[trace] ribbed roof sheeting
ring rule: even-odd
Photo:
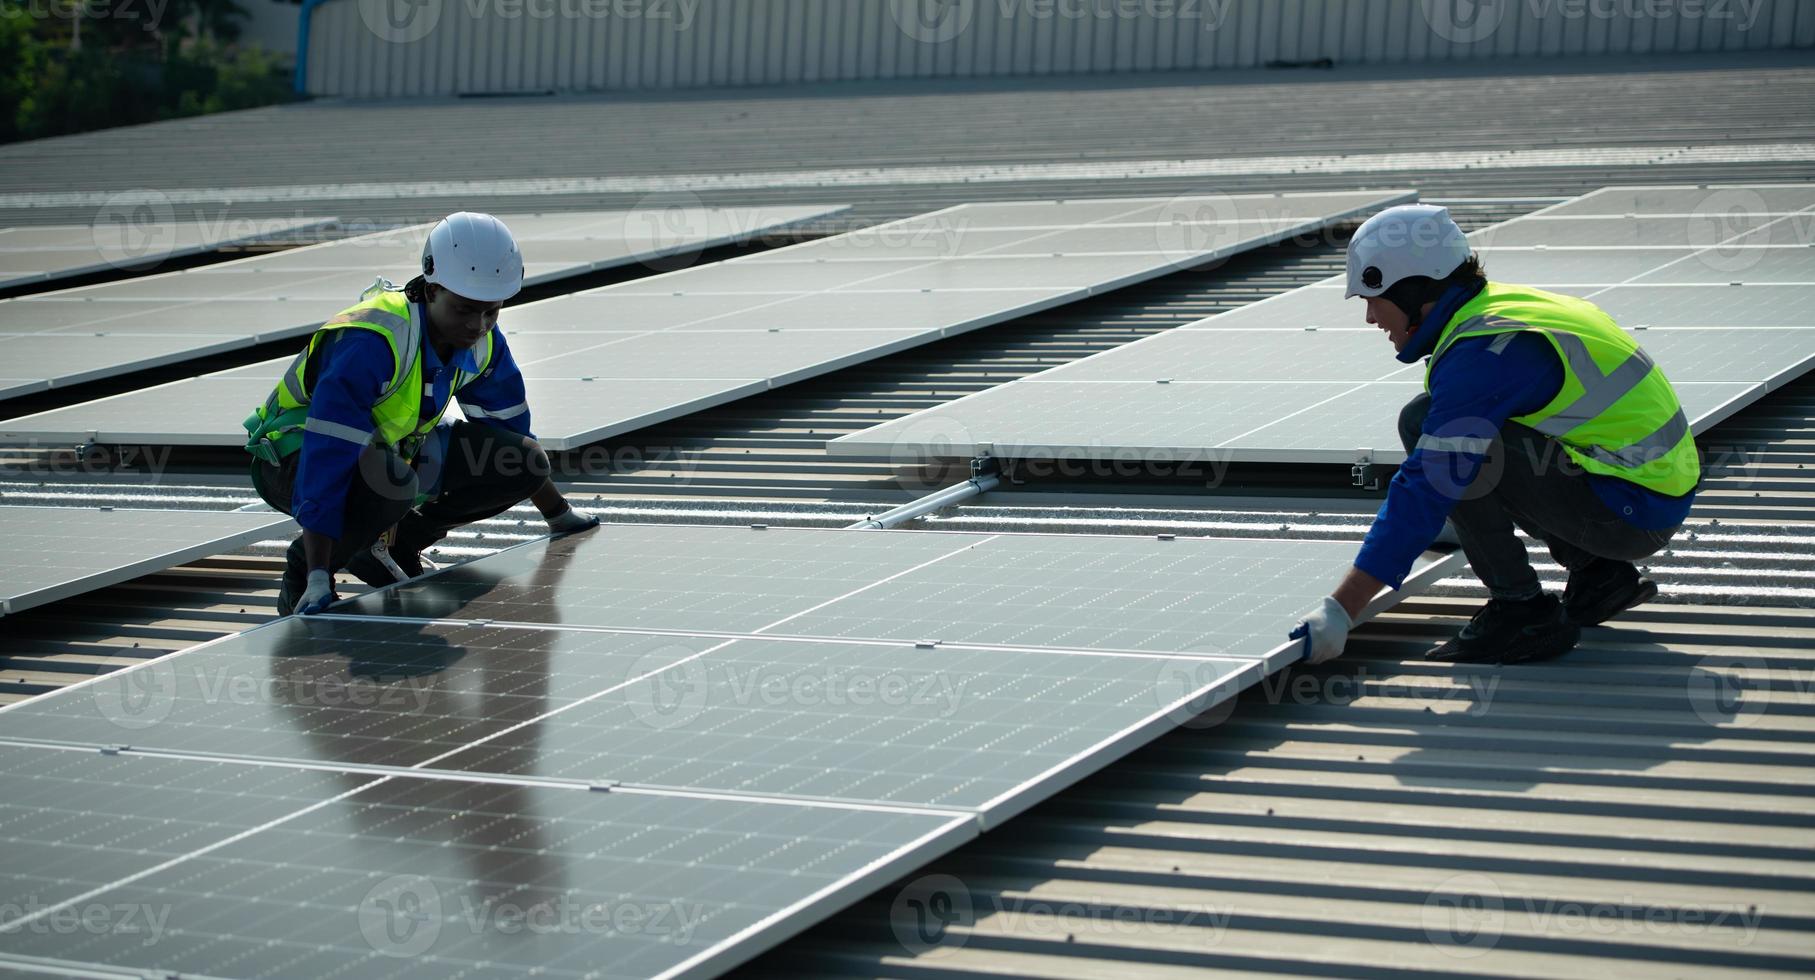
[[[1663,175],[1670,147],[1728,147],[1815,143],[1815,73],[1806,54],[1760,52],[1743,55],[1419,66],[1415,72],[1376,68],[838,85],[626,96],[297,103],[0,146],[0,223],[91,221],[102,206],[94,201],[22,210],[13,196],[124,191],[222,189],[215,204],[172,204],[174,218],[236,218],[334,211],[346,222],[428,220],[461,208],[502,211],[637,207],[647,192],[547,196],[418,187],[433,182],[858,171],[872,178],[861,194],[826,195],[837,186],[714,189],[704,180],[680,179],[664,197],[749,205],[827,199],[866,201],[837,228],[873,220],[881,211],[990,198],[1039,196],[1067,183],[1090,195],[1415,186],[1428,195],[1573,193],[1613,181],[1692,179]],[[969,181],[961,176],[930,185],[890,183],[893,170],[929,166],[1026,168],[1040,165],[1352,154],[1406,154],[1402,169],[1345,178],[1283,166],[1243,177]],[[1596,147],[1659,148],[1656,166],[1613,165],[1588,153],[1544,167],[1501,171],[1491,160],[1465,169],[1433,166],[1432,153],[1591,149]],[[411,192],[262,203],[232,188],[365,183],[410,185]],[[1748,179],[1803,179],[1809,163],[1764,165]]]

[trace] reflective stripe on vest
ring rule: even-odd
[[[421,365],[423,333],[414,304],[382,280],[366,291],[361,303],[342,311],[321,325],[292,362],[258,413],[268,420],[310,404],[307,368],[327,337],[337,330],[365,329],[384,337],[393,355],[393,372],[372,409],[372,431],[362,433],[356,428],[311,418],[306,423],[268,432],[263,437],[274,441],[285,432],[298,429],[365,444],[376,436],[379,442],[410,456],[422,436],[435,427],[445,413],[445,406],[431,418],[422,417],[423,385]],[[489,369],[496,344],[489,332],[477,352],[478,372],[470,373],[455,368],[449,391],[455,393]]]
[[[1687,493],[1699,483],[1699,465],[1687,420],[1675,394],[1653,360],[1602,311],[1583,300],[1520,287],[1489,283],[1482,293],[1463,306],[1445,328],[1427,367],[1426,386],[1437,361],[1459,339],[1524,331],[1543,335],[1558,353],[1565,371],[1565,383],[1551,402],[1536,412],[1512,419],[1557,440],[1585,470],[1620,477],[1672,497]],[[1605,369],[1592,352],[1597,347],[1605,360],[1620,359]]]

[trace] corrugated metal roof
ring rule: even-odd
[[[1710,440],[1727,450],[1684,535],[1652,565],[1665,599],[1594,631],[1568,659],[1501,670],[1423,663],[1420,653],[1459,625],[1481,597],[1471,581],[1455,580],[1358,631],[1349,657],[1249,692],[1221,726],[1178,731],[928,869],[962,881],[978,918],[935,949],[910,952],[891,926],[892,888],[751,964],[748,974],[1163,976],[1201,973],[1590,975],[1810,972],[1815,809],[1808,770],[1815,631],[1815,379],[1804,379],[1719,427]],[[566,480],[576,495],[598,494],[609,519],[843,524],[910,496],[928,476],[881,461],[829,459],[816,447],[824,438],[1013,378],[1333,273],[1341,262],[1334,244],[1288,245],[888,358],[667,425],[608,447],[674,450],[639,470]],[[0,647],[0,698],[18,696],[263,621],[270,606],[276,549],[212,559],[9,619]],[[1020,486],[931,519],[939,527],[1325,536],[1359,540],[1378,498],[1348,489],[1345,474],[1250,470],[1214,494],[1174,482]],[[163,482],[136,484],[115,473],[39,473],[53,457],[20,453],[0,479],[0,501],[228,507],[252,501],[232,457],[184,456]],[[1613,181],[1813,179],[1809,168],[1765,163],[1613,175],[1591,165],[1545,172],[1432,175],[1433,184],[1484,197],[1563,194]],[[1627,131],[1681,138],[1670,119],[1730,114],[1733,134],[1810,128],[1811,104],[1714,84],[1705,104],[1668,106],[1661,78],[1656,101],[1626,99]],[[532,513],[522,509],[452,540],[455,555],[487,550],[530,534]],[[964,189],[912,187],[865,196],[871,219],[919,210]],[[1560,87],[1513,138],[1529,143],[1583,99]],[[1325,106],[1324,128],[1382,139],[1346,96]],[[1536,202],[1455,204],[1470,224],[1502,219]],[[1045,185],[990,187],[991,198],[1051,194]],[[1142,188],[1079,185],[1074,192],[1147,193]],[[1094,148],[1097,134],[1072,131],[1063,137]],[[1353,186],[1326,178],[1297,186]]]
[[[324,100],[197,117],[0,146],[0,187],[8,192],[107,191],[268,185],[744,172],[852,168],[886,171],[911,165],[1190,159],[1289,154],[1429,153],[1446,150],[1744,145],[1815,141],[1815,76],[1806,53],[1755,52],[1742,55],[1523,61],[1382,68],[846,84],[612,96],[356,102]],[[1418,187],[1428,195],[1576,193],[1607,182],[1705,179],[1670,167],[1604,167],[1591,155],[1563,165],[1492,173],[1416,164],[1359,179],[1290,171],[1206,179],[1023,181],[989,185],[985,194],[967,182],[866,187],[851,224],[984,197],[1174,194],[1189,190],[1285,190],[1343,186]],[[644,194],[493,195],[423,191],[404,196],[378,194],[332,202],[346,222],[426,220],[463,207],[503,212],[636,206]],[[295,215],[324,202],[261,203],[240,199],[218,205],[173,207],[177,218]],[[822,188],[692,190],[706,204],[830,200]],[[0,224],[92,220],[97,207],[0,208]],[[1805,179],[1807,162],[1746,165],[1751,180]]]

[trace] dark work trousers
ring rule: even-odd
[[[1630,562],[1655,554],[1669,542],[1678,529],[1647,531],[1627,523],[1597,496],[1586,474],[1557,442],[1526,426],[1508,421],[1493,442],[1484,466],[1473,482],[1463,491],[1450,517],[1472,569],[1495,598],[1520,599],[1537,595],[1542,589],[1524,544],[1514,535],[1515,526],[1545,543],[1554,559],[1567,570],[1577,569],[1598,557]],[[1402,410],[1398,429],[1408,454],[1419,439],[1432,401],[1428,393],[1417,396]],[[1433,474],[1436,485],[1443,487],[1442,474]]]
[[[417,553],[440,541],[451,529],[494,516],[533,494],[549,476],[548,457],[534,441],[491,425],[461,421],[452,424],[445,458],[440,461],[439,495],[413,509],[420,482],[417,470],[397,454],[383,447],[368,447],[362,455],[347,493],[341,537],[336,539],[331,559],[334,572],[342,569],[352,557],[365,550],[394,525],[398,526],[397,552]],[[261,497],[274,508],[291,514],[294,486],[301,453],[293,453],[276,466],[260,461],[253,463],[253,482]],[[300,536],[287,555],[286,577],[300,583],[308,572]],[[422,473],[421,482],[434,482],[434,477]]]

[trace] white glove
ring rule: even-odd
[[[1307,614],[1297,629],[1292,632],[1291,638],[1302,637],[1306,640],[1304,658],[1306,663],[1319,664],[1342,655],[1352,622],[1346,611],[1334,597],[1325,597],[1320,607]]]
[[[600,517],[581,512],[570,505],[567,510],[553,517],[544,519],[553,533],[571,533],[598,526],[601,522]]]
[[[295,606],[295,613],[309,615],[320,613],[338,598],[334,592],[332,575],[322,568],[309,571],[307,587]]]

